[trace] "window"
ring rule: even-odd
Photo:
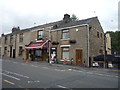
[[[100,54],[103,54],[103,50],[101,48],[99,51]]]
[[[7,47],[4,47],[4,53],[6,56],[7,52]]]
[[[1,46],[0,48],[0,57],[1,55]]]
[[[67,47],[63,48],[62,49],[62,59],[69,59],[69,48]]]
[[[35,56],[37,57],[41,57],[42,55],[42,50],[35,50]]]
[[[102,32],[101,34],[101,39],[102,37]]]
[[[10,38],[10,43],[12,43],[13,39],[13,35],[11,35]]]
[[[7,42],[7,36],[5,36],[5,45]]]
[[[63,30],[62,33],[62,37],[63,39],[68,38],[69,38],[69,30]]]
[[[19,42],[23,42],[23,33],[22,33],[20,34],[19,35]]]
[[[43,30],[39,30],[41,31],[38,31],[37,38],[38,40],[42,40],[43,38]]]
[[[99,39],[99,32],[97,32],[97,36]]]
[[[19,56],[21,56],[23,51],[23,49],[20,45],[19,50]]]

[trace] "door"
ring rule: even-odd
[[[15,58],[15,49],[13,49],[13,58]]]
[[[12,46],[10,46],[10,58],[12,58]]]
[[[81,66],[82,64],[82,50],[80,49],[76,49],[76,65]]]

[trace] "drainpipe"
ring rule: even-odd
[[[88,68],[90,66],[89,63],[90,65],[89,60],[89,26],[90,25],[86,24],[87,28],[87,38],[88,36],[87,43],[87,48],[88,54],[87,52],[88,62]]]
[[[15,35],[15,59],[16,57],[16,51],[17,39],[17,32]]]

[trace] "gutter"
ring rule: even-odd
[[[59,31],[60,30],[73,28],[77,27],[84,26],[88,25],[89,26],[88,24],[83,24],[79,25],[73,26],[68,27],[60,28],[52,30],[50,31]]]

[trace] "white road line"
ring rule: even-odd
[[[14,62],[12,63],[16,63],[18,62]]]
[[[8,70],[3,70],[4,72],[13,74],[19,76],[26,78],[30,78],[29,77],[24,75],[13,72],[7,71]]]
[[[42,67],[42,68],[46,69],[50,69],[47,67]]]
[[[31,65],[34,67],[38,67],[39,66]]]
[[[60,71],[67,71],[65,70],[55,69],[53,70]]]
[[[63,88],[67,88],[67,87],[59,85],[57,85],[58,87]]]
[[[115,76],[103,74],[97,74],[95,75],[107,76],[113,77],[117,77],[119,76]]]
[[[20,79],[9,75],[2,73],[0,73],[2,75],[12,78],[16,80],[20,80]]]
[[[26,65],[28,64],[22,63],[20,64],[25,65]]]

